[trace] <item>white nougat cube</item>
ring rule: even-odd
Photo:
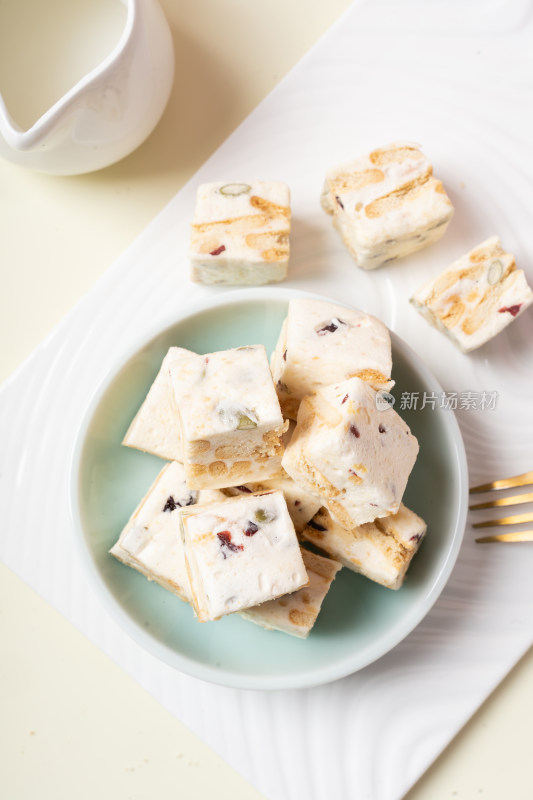
[[[348,568],[390,589],[399,589],[403,582],[408,568],[427,530],[425,522],[417,515],[402,504],[397,514],[347,529],[334,520],[325,508],[321,509],[303,531],[302,538],[317,547]]]
[[[363,381],[355,377],[346,381],[322,388],[314,394],[303,399],[300,405],[296,428],[283,456],[282,466],[294,480],[319,498],[338,522],[348,528],[397,512],[411,471],[418,453],[418,442],[403,419],[390,407],[384,410],[376,401],[379,396]]]
[[[171,462],[163,468],[146,494],[131,516],[110,553],[125,564],[132,567],[177,595],[184,601],[191,601],[189,583],[179,529],[178,515],[181,508],[189,506],[197,501],[198,493],[190,490],[186,484],[183,466],[177,462]]]
[[[283,451],[283,435],[289,425],[283,419],[271,375],[265,350],[262,345],[240,347],[169,363],[169,379],[175,405],[179,415],[184,464],[188,485],[194,489],[221,488],[274,476],[281,471],[281,458]]]
[[[295,531],[282,492],[276,491],[257,495],[246,495],[228,498],[223,501],[183,509],[179,516],[193,606],[200,622],[215,620],[224,615],[243,610],[299,589],[309,583]]]
[[[271,356],[271,368],[282,410],[286,416],[295,419],[301,399],[321,387],[356,376],[366,381],[375,389],[389,390],[394,382],[390,380],[392,365],[390,334],[386,326],[378,319],[357,309],[349,308],[325,301],[306,298],[294,298],[289,301],[288,314],[283,324],[277,344]]]
[[[178,363],[181,358],[187,358],[194,354],[184,348],[170,347],[164,358],[159,371],[150,388],[146,397],[130,425],[122,441],[123,445],[155,455],[164,459],[183,461],[183,451],[181,441],[179,418],[172,397],[169,385],[168,368],[171,362]]]
[[[416,144],[398,142],[376,150],[330,170],[327,174],[322,195],[322,208],[332,215],[333,223],[340,233],[345,244],[359,266],[365,269],[372,269],[422,248],[438,240],[444,233],[453,215],[453,207],[441,182],[433,177],[431,164]]]
[[[196,282],[207,284],[257,285],[280,281],[286,277],[289,263],[290,205],[290,194],[288,186],[284,183],[275,181],[253,181],[249,183],[231,183],[218,181],[201,185],[198,189],[192,229],[189,253],[191,265],[191,279]]]
[[[337,573],[342,567],[341,563],[331,558],[327,558],[302,548],[302,556],[309,580],[308,586],[297,591],[240,612],[242,617],[269,630],[277,630],[301,638],[307,638],[317,619],[326,596]]]
[[[483,345],[506,327],[533,302],[533,293],[527,282],[523,271],[516,268],[514,257],[503,249],[499,238],[495,236],[486,240],[453,263],[442,273],[422,286],[411,298],[411,303],[429,323],[444,333],[464,352],[469,352]]]

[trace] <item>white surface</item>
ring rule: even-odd
[[[246,163],[258,163],[263,171],[276,166],[300,197],[299,225],[295,229],[295,270],[290,284],[356,302],[377,314],[431,362],[439,379],[449,391],[500,391],[496,411],[463,410],[459,413],[474,482],[529,469],[526,413],[531,370],[526,345],[532,335],[530,314],[523,316],[482,352],[466,358],[399,303],[431,265],[435,270],[495,229],[528,273],[532,159],[524,117],[530,106],[523,73],[531,28],[528,4],[450,7],[446,14],[420,19],[418,3],[399,6],[357,6],[206,165],[200,178]],[[171,710],[271,798],[350,796],[350,787],[358,786],[360,798],[399,798],[532,641],[532,592],[524,544],[503,549],[475,546],[470,529],[450,584],[424,624],[389,656],[356,676],[313,691],[257,694],[217,688],[177,675],[140,651],[103,615],[88,586],[69,539],[65,482],[68,452],[85,396],[108,365],[108,347],[127,348],[130,334],[184,300],[175,250],[184,236],[193,190],[189,185],[5,387],[0,400],[2,491],[15,493],[3,533],[2,558]],[[343,156],[353,149],[364,103],[376,113],[366,126],[363,144],[391,138],[390,119],[409,127],[424,144],[456,207],[456,216],[444,240],[435,248],[368,278],[356,271],[314,204],[313,188],[332,150]],[[402,41],[387,37],[387,59],[397,58],[398,68],[392,75],[378,55],[388,26],[402,31]],[[342,98],[357,87],[357,113]],[[146,318],[129,312],[139,298],[143,298]],[[451,64],[449,32],[457,33]],[[456,84],[462,85],[463,101],[457,105]],[[495,126],[491,110],[497,106],[500,124]],[[425,58],[422,76],[415,57]],[[266,769],[267,752],[276,766]],[[59,437],[52,420],[61,419]],[[379,755],[387,752],[386,770]],[[26,502],[30,485],[33,503]]]

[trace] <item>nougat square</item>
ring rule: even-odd
[[[193,489],[221,488],[274,476],[281,471],[281,458],[283,451],[283,435],[289,425],[283,419],[274,386],[265,349],[261,344],[240,347],[199,356],[195,355],[169,364],[169,380],[175,406],[179,416],[184,465],[188,484]]]
[[[158,372],[143,402],[131,423],[122,441],[123,445],[146,452],[167,460],[183,461],[183,451],[181,441],[179,418],[172,397],[169,385],[168,368],[171,362],[175,363],[194,354],[183,348],[171,347],[165,356]]]
[[[392,360],[390,335],[388,329],[380,320],[360,310],[309,298],[294,298],[289,301],[288,312],[271,358],[271,366],[273,377],[283,413],[295,420],[301,398],[323,386],[355,376],[367,381],[374,389],[389,390],[394,383],[391,379]]]
[[[281,281],[287,276],[290,251],[289,241],[291,216],[289,187],[284,183],[276,181],[253,181],[249,183],[232,182],[215,182],[203,184],[198,188],[190,242],[189,254],[191,265],[191,280],[206,284],[257,285]]]
[[[426,523],[417,515],[402,504],[397,514],[347,529],[337,523],[323,507],[308,524],[302,533],[303,540],[309,542],[348,568],[390,589],[399,589],[403,582],[408,568],[427,530]]]
[[[327,174],[321,199],[324,210],[330,215],[345,244],[359,266],[367,270],[375,268],[420,249],[438,240],[444,233],[453,215],[453,207],[441,182],[434,177],[431,164],[417,144],[398,142],[376,150],[330,170]]]
[[[269,630],[277,630],[301,638],[307,638],[317,619],[325,598],[338,571],[342,568],[342,564],[331,558],[327,558],[302,548],[301,552],[309,580],[308,586],[294,592],[245,610],[240,613],[242,617]]]
[[[183,466],[177,462],[169,462],[161,471],[152,485],[131,516],[110,553],[125,564],[136,569],[150,579],[155,581],[178,596],[185,601],[190,601],[189,583],[182,546],[178,518],[179,510],[197,502],[198,493],[187,488]]]
[[[514,257],[502,248],[499,237],[493,236],[477,246],[449,266],[444,272],[421,287],[411,298],[411,303],[429,323],[445,334],[464,352],[469,352],[484,344],[500,332],[533,303],[533,293],[527,282],[523,271],[517,269]]]
[[[397,512],[411,471],[415,463],[419,448],[417,440],[403,419],[391,408],[382,409],[382,404],[377,402],[378,394],[361,379],[355,377],[346,381],[323,388],[301,400],[296,428],[283,456],[282,466],[295,481],[320,498],[336,521],[345,527],[350,528]]]
[[[273,492],[228,498],[223,501],[183,509],[179,516],[193,606],[200,622],[215,620],[227,614],[234,613],[297,590],[309,582],[297,537],[282,492]]]

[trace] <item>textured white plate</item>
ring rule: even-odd
[[[533,641],[533,587],[528,546],[477,546],[469,526],[451,579],[427,617],[403,642],[376,663],[347,678],[314,689],[260,693],[211,685],[176,672],[135,645],[109,616],[90,587],[74,546],[68,509],[67,478],[73,443],[89,398],[119,354],[128,352],[132,342],[194,301],[224,292],[189,285],[184,251],[196,185],[203,179],[245,180],[248,175],[287,180],[292,188],[294,217],[293,258],[289,286],[329,296],[372,311],[417,351],[446,391],[458,393],[457,417],[464,438],[472,483],[531,470],[531,424],[533,313],[527,311],[491,344],[466,357],[408,307],[407,297],[421,282],[487,236],[497,232],[533,284],[532,198],[533,194],[532,115],[529,51],[533,30],[529,1],[356,3],[325,38],[238,129],[12,379],[0,394],[0,488],[10,500],[0,533],[1,558],[271,800],[322,800],[326,797],[351,800],[356,786],[358,800],[397,800],[407,790]],[[368,275],[355,268],[317,202],[325,167],[358,151],[398,138],[420,141],[453,200],[457,213],[442,242],[412,257]],[[499,393],[495,409],[483,408],[482,393]],[[475,407],[462,403],[469,391]]]

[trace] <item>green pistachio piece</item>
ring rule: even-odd
[[[261,523],[266,523],[270,522],[274,520],[276,515],[264,509],[259,508],[255,513],[255,518],[256,522]]]
[[[221,187],[219,190],[220,193],[225,196],[236,196],[247,193],[251,191],[251,186],[245,183],[228,183]]]
[[[494,285],[499,282],[503,274],[504,269],[503,264],[500,260],[496,260],[491,263],[488,269],[487,281],[490,285]]]
[[[237,430],[246,430],[258,427],[257,426],[257,423],[249,417],[243,414],[239,414],[239,419],[237,427]]]

